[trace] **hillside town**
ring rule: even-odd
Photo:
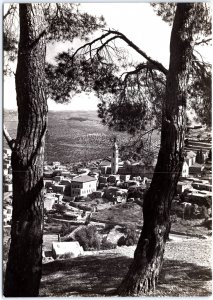
[[[111,156],[100,160],[89,162],[85,165],[78,164],[70,166],[61,165],[60,161],[55,161],[50,164],[44,162],[44,222],[43,255],[44,262],[63,257],[76,257],[89,250],[111,247],[116,247],[129,235],[117,229],[122,228],[122,224],[114,222],[100,220],[97,216],[98,212],[112,209],[115,205],[126,204],[138,205],[142,210],[143,196],[150,185],[156,163],[156,159],[150,164],[122,160],[119,156],[119,148],[115,138],[111,150]],[[212,157],[211,133],[200,136],[193,133],[193,128],[185,142],[185,156],[181,176],[177,186],[176,196],[173,202],[173,210],[183,219],[199,218],[204,221],[209,230],[211,229],[212,185],[212,174],[211,167]],[[4,149],[4,164],[3,168],[4,180],[4,191],[3,220],[4,228],[10,229],[12,214],[12,180],[11,153],[10,149]],[[94,230],[94,242],[88,246],[78,237],[86,227],[90,233]],[[106,226],[111,226],[111,230],[106,230]]]

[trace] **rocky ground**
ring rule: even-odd
[[[89,252],[85,252],[84,256],[73,259],[65,260],[58,260],[45,264],[43,268],[43,274],[40,292],[40,296],[111,296],[115,291],[128,269],[133,257],[135,246],[127,247],[126,246],[111,250]],[[212,280],[211,271],[211,238],[203,239],[197,239],[193,238],[191,239],[175,240],[168,242],[166,247],[164,263],[156,293],[149,296],[207,296],[211,295]]]

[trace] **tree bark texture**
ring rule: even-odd
[[[40,4],[19,4],[20,32],[20,36],[16,77],[16,85],[18,112],[18,124],[17,135],[14,148],[12,150],[12,156],[11,160],[13,172],[13,208],[11,232],[11,243],[5,279],[4,290],[4,296],[11,297],[38,296],[42,264],[42,246],[43,224],[43,171],[44,149],[44,142],[47,118],[47,106],[45,86],[45,59],[46,53],[45,30],[45,23],[43,13]]]
[[[143,209],[144,222],[141,235],[136,249],[134,255],[134,259],[126,276],[118,289],[119,296],[133,296],[145,294],[155,289],[159,274],[162,267],[165,244],[169,234],[170,228],[170,216],[171,204],[182,168],[185,125],[185,112],[187,92],[187,84],[189,77],[190,58],[192,37],[193,19],[193,4],[188,4],[178,3],[176,11],[171,35],[170,46],[170,63],[167,77],[166,92],[166,98],[163,107],[161,137],[161,144],[157,163],[150,188],[145,195]]]

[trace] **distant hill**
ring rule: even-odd
[[[46,135],[45,158],[48,162],[56,161],[58,160],[64,163],[70,163],[102,158],[111,155],[112,137],[115,133],[113,131],[109,131],[107,127],[103,125],[97,115],[97,111],[49,111],[48,116],[48,130]],[[17,111],[4,110],[4,121],[12,137],[16,137],[17,124],[18,120]],[[124,133],[118,133],[119,137],[123,140],[128,136]]]

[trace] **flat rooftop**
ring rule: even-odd
[[[92,181],[96,181],[96,178],[92,177],[93,176],[83,175],[85,176],[80,176],[76,178],[73,179],[72,182],[78,182],[83,183]]]

